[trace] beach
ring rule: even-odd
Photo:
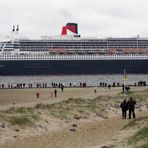
[[[94,91],[95,87],[90,87],[88,88],[65,88],[63,92],[57,88],[57,97],[54,97],[54,92],[55,88],[21,89],[0,89],[0,106],[1,114],[0,123],[1,127],[0,131],[0,148],[68,148],[99,148],[103,146],[114,147],[124,147],[121,143],[127,136],[131,136],[136,131],[134,128],[129,133],[127,129],[122,130],[123,127],[128,124],[131,120],[127,119],[123,120],[121,116],[120,104],[124,98],[121,87],[117,87],[109,89],[106,87],[100,87],[96,88],[96,94]],[[24,113],[30,117],[35,116],[38,118],[33,118],[33,124],[17,124],[14,122],[10,122],[9,118],[13,112],[13,116],[18,115],[25,116],[20,113]],[[136,118],[145,117],[148,113],[147,106],[148,108],[148,102],[147,98],[142,100],[137,100]],[[136,95],[141,92],[146,92],[148,89],[148,87],[131,87],[130,91],[135,95],[133,92],[137,93]],[[31,108],[31,111],[25,110],[25,113],[23,108]],[[40,94],[39,98],[36,97],[36,93]],[[19,113],[17,109],[22,110]],[[6,127],[2,127],[3,123]],[[32,113],[32,116],[29,114]]]

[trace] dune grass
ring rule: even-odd
[[[122,128],[124,129],[126,128],[130,129],[128,128],[133,128],[138,127],[137,129],[138,131],[132,136],[127,139],[125,143],[125,148],[127,144],[128,145],[129,145],[135,148],[147,148],[148,146],[148,116],[143,116],[145,117],[140,117],[131,121],[126,125]]]
[[[39,104],[35,107],[38,109],[46,109],[48,110],[50,115],[63,119],[63,118],[66,119],[72,118],[75,115],[88,115],[92,113],[96,113],[101,111],[101,112],[105,111],[105,107],[106,105],[101,104],[100,101],[100,97],[96,97],[98,98],[90,99],[74,98],[70,98],[67,100],[53,104]]]
[[[106,103],[108,99],[107,97],[97,97],[93,99],[74,98],[70,98],[66,100],[57,103],[49,104],[41,104],[43,103],[38,104],[34,107],[23,107],[17,108],[13,107],[9,109],[4,111],[0,111],[0,121],[5,121],[10,123],[13,125],[31,125],[36,121],[40,119],[40,114],[38,114],[39,110],[42,112],[47,111],[49,115],[61,119],[71,119],[76,116],[86,117],[92,114],[95,114],[99,112],[104,113],[106,112],[106,108],[108,104]],[[109,99],[111,99],[110,95],[109,97],[108,95]],[[105,103],[100,103],[103,101]]]
[[[133,136],[128,139],[128,144],[134,146],[134,145],[138,145],[139,146],[136,146],[140,148],[141,146],[144,147],[148,145],[148,125],[145,127],[144,127],[141,129]],[[141,144],[142,142],[142,146]]]
[[[31,116],[27,115],[23,115],[19,116],[13,115],[14,116],[10,116],[10,118],[6,120],[8,121],[13,125],[29,125],[27,126],[32,125],[33,125],[35,120],[39,119],[38,118],[37,115],[29,115]]]
[[[90,114],[99,113],[97,112],[105,113],[107,108],[110,108],[112,104],[113,106],[119,109],[120,109],[120,104],[123,99],[123,94],[118,94],[115,96],[99,96],[95,98],[88,99],[80,98],[70,98],[66,100],[57,103],[51,104],[38,104],[36,107],[37,109],[48,110],[48,113],[53,116],[62,119],[69,119],[76,115],[85,116],[89,116]],[[139,104],[139,102],[146,102],[148,97],[148,93],[147,92],[148,90],[144,90],[142,91],[130,91],[128,95],[128,97],[132,96],[137,102],[138,100],[137,104]]]
[[[148,99],[148,89],[144,89],[146,90],[138,91],[130,91],[126,94],[130,97],[134,97],[133,98],[137,100],[135,101],[141,102],[139,101],[146,102],[148,101],[147,97]]]
[[[5,113],[10,113],[8,114],[21,113],[23,114],[28,113],[33,113],[34,111],[35,110],[31,107],[23,107],[17,108],[13,107],[5,111],[2,112]]]
[[[148,148],[148,142],[139,146],[134,147],[136,148]]]
[[[30,125],[34,123],[36,121],[40,119],[40,115],[38,113],[39,109],[42,112],[47,111],[45,112],[52,116],[61,119],[70,119],[77,115],[80,116],[85,117],[91,115],[91,114],[102,113],[104,114],[107,113],[106,109],[111,107],[112,104],[115,108],[119,109],[120,104],[123,99],[123,94],[118,94],[115,96],[99,96],[95,98],[88,99],[80,98],[70,98],[66,100],[57,103],[49,104],[41,104],[43,103],[38,104],[34,107],[21,107],[17,108],[13,107],[5,111],[0,111],[0,121],[5,121],[9,122],[14,125],[16,124],[21,125]],[[145,91],[130,91],[128,95],[129,97],[132,96],[132,97],[140,102],[144,102],[147,101],[148,95],[148,90],[143,90]],[[138,122],[137,118],[136,120],[130,123],[126,126],[131,126],[137,123]],[[145,117],[146,119],[147,121],[147,117]]]
[[[147,122],[148,122],[148,116],[143,116],[145,117],[140,117],[131,121],[126,125],[122,128],[124,129],[130,127],[132,127],[141,123],[143,123],[143,124]]]
[[[1,121],[5,121],[11,123],[13,125],[33,125],[35,121],[39,120],[39,116],[36,111],[32,108],[29,107],[25,108],[27,107],[13,108],[15,107],[11,108],[5,111],[0,111],[0,119]]]

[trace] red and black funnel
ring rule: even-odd
[[[73,33],[78,34],[78,25],[75,23],[67,23],[65,27],[64,25],[62,29],[61,35],[67,35],[67,30],[71,31]]]

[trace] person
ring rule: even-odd
[[[57,97],[57,89],[55,89],[54,92],[55,97]]]
[[[97,86],[95,86],[94,89],[94,93],[98,92],[97,91]]]
[[[109,83],[108,88],[109,91],[111,87],[111,86]]]
[[[39,99],[40,94],[38,91],[36,94],[37,99],[38,97]]]
[[[64,85],[62,84],[61,84],[61,89],[62,93],[64,89]]]
[[[130,97],[130,100],[127,102],[129,111],[129,119],[131,119],[131,115],[133,115],[134,120],[136,118],[135,113],[135,109],[136,101],[132,99],[134,98]]]
[[[122,112],[122,119],[126,119],[127,112],[128,108],[128,105],[125,98],[124,100],[120,105]]]

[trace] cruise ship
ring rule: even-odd
[[[134,38],[87,38],[81,37],[78,33],[78,25],[75,23],[68,23],[62,27],[61,35],[53,37],[44,36],[40,39],[35,39],[21,38],[19,35],[19,26],[13,26],[11,34],[8,38],[0,42],[0,75],[62,75],[85,74],[122,74],[125,69],[128,74],[148,74],[148,38],[141,38],[138,36]]]

